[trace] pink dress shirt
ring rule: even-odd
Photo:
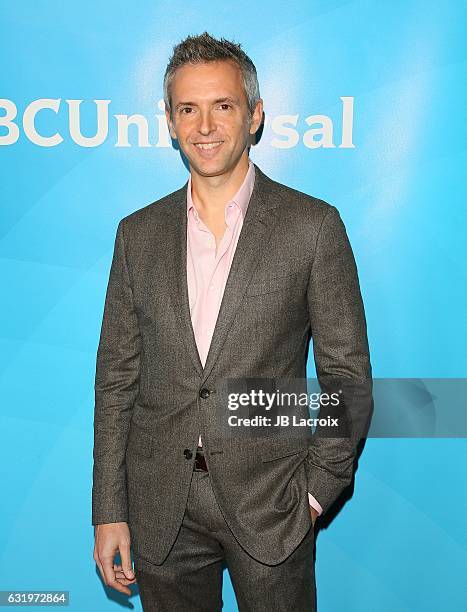
[[[191,187],[191,174],[188,182],[187,193],[187,279],[191,319],[197,346],[201,362],[204,367],[229,272],[253,188],[255,177],[254,166],[250,159],[248,171],[242,184],[237,192],[225,207],[225,222],[227,226],[216,253],[216,238],[201,219],[192,200]],[[309,503],[321,514],[322,508],[316,499],[309,493]],[[199,437],[199,446],[203,445]]]

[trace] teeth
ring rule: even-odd
[[[220,140],[219,142],[209,143],[204,144],[200,143],[196,144],[197,147],[203,149],[211,149],[216,147],[223,143]]]

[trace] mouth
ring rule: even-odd
[[[220,146],[223,142],[224,141],[215,141],[217,142],[201,143],[194,143],[195,147],[202,150],[211,150],[216,148]]]

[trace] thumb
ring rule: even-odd
[[[124,573],[127,579],[132,579],[136,576],[134,576],[134,572],[132,567],[131,564],[130,565],[124,566]]]
[[[131,580],[135,577],[134,574],[132,565],[131,560],[130,548],[129,544],[124,543],[126,544],[120,547],[120,554],[122,562],[122,568],[126,578]]]

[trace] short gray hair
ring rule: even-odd
[[[190,35],[175,46],[164,75],[164,101],[172,116],[171,95],[171,84],[176,71],[184,65],[226,60],[230,60],[236,63],[241,71],[247,102],[250,120],[260,95],[259,86],[256,69],[252,61],[242,49],[240,44],[222,38],[217,40],[206,31],[199,35]]]

